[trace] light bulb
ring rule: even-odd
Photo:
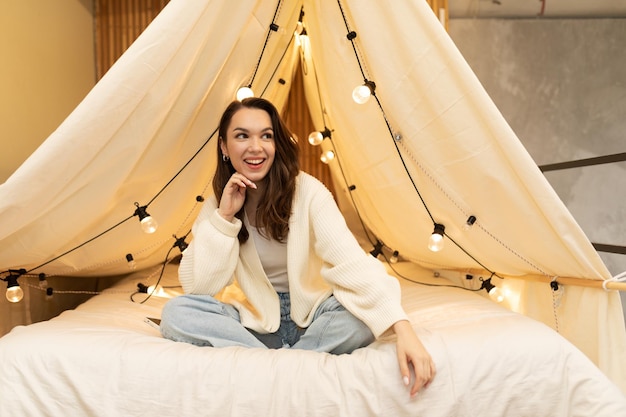
[[[14,287],[7,288],[6,295],[6,297],[9,302],[16,303],[22,300],[24,294],[22,289],[18,286]]]
[[[505,298],[505,292],[500,289],[491,283],[491,277],[482,281],[481,289],[485,289],[488,293],[490,298],[498,303],[504,302]]]
[[[332,137],[331,136],[331,132],[326,126],[323,131],[317,131],[313,132],[309,135],[308,140],[311,145],[316,146],[320,145],[323,141],[324,139]]]
[[[39,287],[42,288],[47,288],[48,286],[48,281],[47,281],[45,273],[40,273],[39,276]]]
[[[152,218],[153,217],[149,215],[140,220],[141,227],[142,229],[145,233],[150,234],[154,233],[157,229],[158,227],[158,223]]]
[[[444,246],[444,237],[445,229],[444,225],[438,224],[434,224],[434,230],[429,239],[428,243],[428,247],[431,251],[436,252],[440,251]]]
[[[383,243],[377,240],[372,251],[370,251],[370,253],[373,257],[377,258],[382,252],[383,247]]]
[[[134,215],[138,216],[140,220],[141,227],[144,232],[150,234],[155,232],[158,228],[158,224],[147,211],[147,206],[140,206],[136,201],[135,203],[136,209]]]
[[[249,87],[242,87],[237,91],[236,96],[236,100],[241,101],[245,99],[245,98],[254,97],[254,93],[252,89]]]
[[[18,277],[14,275],[10,275],[7,279],[7,283],[6,298],[9,302],[16,303],[22,300],[24,295],[23,291],[20,287],[17,281]]]
[[[335,158],[335,155],[333,151],[332,150],[328,150],[321,155],[320,159],[323,163],[327,164]]]
[[[315,131],[310,134],[308,138],[309,143],[314,146],[317,146],[321,144],[324,138],[321,132],[317,131]]]
[[[149,294],[152,296],[161,297],[167,297],[167,293],[164,291],[162,287],[157,287],[156,285],[152,285],[148,287],[147,292]]]
[[[475,216],[471,215],[470,215],[463,226],[463,230],[468,231],[470,230],[476,221],[477,220]]]
[[[399,259],[399,252],[395,250],[390,258],[389,262],[393,264],[397,263]]]
[[[130,270],[135,270],[136,268],[136,263],[132,254],[129,253],[126,255],[126,259],[128,263],[128,266]]]
[[[353,100],[358,104],[363,104],[367,102],[370,98],[373,93],[374,95],[375,88],[375,84],[371,81],[366,80],[365,83],[354,88],[352,95]]]
[[[371,95],[371,91],[368,87],[364,85],[359,85],[361,86],[358,86],[353,90],[352,97],[355,102],[359,104],[363,104],[367,102],[369,99]]]
[[[502,290],[496,286],[492,286],[494,287],[490,289],[488,293],[489,293],[490,298],[498,303],[500,303],[505,300],[505,296]]]

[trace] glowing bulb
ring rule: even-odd
[[[242,87],[237,91],[236,96],[236,100],[241,101],[245,99],[245,98],[254,97],[254,93],[252,89],[249,87]]]
[[[501,289],[495,286],[493,286],[493,288],[488,292],[491,299],[499,303],[503,302],[505,298],[505,296]]]
[[[142,229],[145,233],[150,234],[154,233],[157,229],[158,227],[158,223],[152,218],[153,217],[149,215],[140,220],[141,227]]]
[[[167,293],[160,287],[155,286],[157,285],[152,285],[148,287],[147,292],[149,294],[152,296],[161,297],[167,297]]]
[[[371,95],[371,91],[368,87],[364,85],[359,85],[361,86],[358,86],[353,90],[352,97],[355,102],[359,104],[363,104],[367,102],[369,99]]]
[[[358,104],[363,104],[367,102],[370,98],[373,93],[374,95],[375,88],[375,84],[371,81],[365,81],[365,83],[354,88],[352,95],[353,100]]]
[[[490,298],[494,301],[498,303],[502,303],[505,299],[505,292],[500,289],[491,283],[491,278],[487,278],[489,279],[483,280],[482,284],[481,289],[485,289],[488,293]]]
[[[23,291],[20,287],[17,281],[17,276],[11,274],[7,279],[7,283],[6,298],[9,302],[16,303],[22,300],[24,295]]]
[[[335,158],[335,155],[333,151],[332,150],[328,150],[321,155],[320,159],[323,163],[327,164]]]
[[[390,258],[389,262],[393,264],[397,263],[399,259],[399,252],[395,250]]]
[[[18,286],[14,287],[7,288],[6,295],[6,297],[9,302],[16,303],[22,300],[24,294],[22,289]]]
[[[140,206],[136,201],[135,206],[137,207],[134,214],[139,217],[142,230],[146,233],[150,234],[155,232],[158,228],[158,224],[147,212],[147,206]]]
[[[314,146],[317,146],[321,144],[324,138],[321,132],[317,131],[315,131],[310,134],[308,138],[309,143]]]
[[[429,239],[428,243],[428,247],[431,251],[436,252],[440,251],[444,246],[444,237],[445,227],[440,224],[434,224],[434,230]]]

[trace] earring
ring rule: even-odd
[[[228,162],[230,159],[228,155],[223,154],[222,157],[223,162]]]

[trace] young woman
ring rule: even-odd
[[[168,301],[162,312],[161,332],[165,338],[204,346],[234,346],[306,349],[341,354],[365,346],[390,329],[397,335],[397,353],[401,375],[412,396],[431,381],[435,373],[433,361],[414,332],[400,303],[400,290],[397,280],[387,274],[382,264],[362,249],[348,228],[330,192],[314,177],[299,171],[297,146],[276,109],[270,102],[259,97],[232,102],[224,112],[219,125],[218,164],[213,181],[214,197],[207,199],[193,226],[193,239],[184,253],[179,269],[179,279],[186,294]],[[417,377],[410,385],[410,365]]]

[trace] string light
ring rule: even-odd
[[[281,35],[284,35],[286,32],[286,30],[275,23],[271,23],[270,26],[270,30],[275,32]]]
[[[129,269],[131,270],[135,270],[137,265],[132,254],[131,253],[127,253],[129,254],[126,254],[126,260],[128,264]]]
[[[444,246],[444,242],[445,226],[441,224],[435,223],[434,226],[434,230],[429,239],[428,243],[428,247],[431,251],[436,252],[440,251]]]
[[[186,249],[187,249],[188,245],[185,241],[185,236],[178,238],[174,235],[173,235],[175,242],[173,246],[174,247],[178,247],[181,253]]]
[[[358,104],[362,104],[366,103],[375,92],[376,85],[373,81],[365,80],[364,84],[358,86],[353,89],[352,96],[353,100]]]
[[[46,274],[44,273],[40,273],[39,276],[39,287],[42,288],[47,288],[48,286],[48,282],[46,278]]]
[[[24,294],[22,289],[17,281],[19,275],[10,274],[6,279],[7,285],[6,295],[6,299],[10,302],[15,303],[20,302],[23,298]]]
[[[331,138],[331,134],[330,130],[326,127],[323,131],[315,131],[310,134],[308,138],[309,143],[313,146],[317,146],[321,144],[325,138]]]
[[[327,164],[335,158],[335,154],[332,150],[328,150],[321,155],[320,159],[323,163]]]
[[[158,229],[158,224],[147,211],[147,206],[140,206],[136,201],[135,203],[136,209],[134,215],[138,216],[140,221],[141,227],[144,232],[150,234],[154,233]]]
[[[382,252],[383,244],[378,239],[374,246],[374,248],[370,253],[373,257],[377,258]]]
[[[482,284],[480,289],[484,289],[495,302],[501,303],[505,299],[504,295],[498,287],[491,283],[491,277],[485,280],[481,278]]]
[[[395,250],[389,260],[390,263],[394,264],[398,262],[399,260],[399,253],[396,249],[396,252]]]
[[[466,231],[470,230],[476,221],[477,220],[475,216],[474,215],[470,215],[463,226],[463,229]]]
[[[236,94],[236,98],[239,102],[240,101],[244,100],[246,98],[253,97],[255,96],[254,92],[251,88],[250,86],[246,86],[244,87],[239,88]]]

